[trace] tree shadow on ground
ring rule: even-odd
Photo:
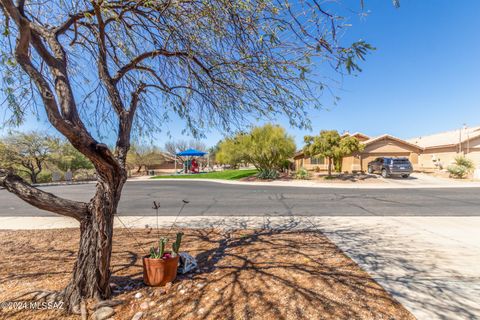
[[[147,230],[131,230],[115,229],[111,269],[115,292],[113,298],[125,302],[116,308],[119,319],[130,319],[136,311],[140,310],[140,300],[133,298],[135,292],[142,292],[144,296],[155,304],[143,313],[145,319],[370,319],[380,318],[411,319],[411,315],[350,259],[345,255],[319,231],[312,227],[305,227],[304,221],[292,216],[277,223],[265,216],[263,226],[252,230],[245,220],[229,228],[219,228],[217,224],[205,222],[199,229],[182,229],[186,234],[182,249],[196,257],[200,269],[196,272],[179,276],[170,288],[148,288],[142,282],[142,264],[141,257],[146,250],[157,241],[157,235]],[[49,230],[24,236],[20,242],[25,249],[35,244],[35,248],[25,253],[9,250],[0,252],[4,258],[11,259],[17,255],[22,261],[35,260],[35,264],[8,265],[7,271],[1,271],[2,286],[17,286],[15,293],[8,296],[9,300],[19,296],[25,297],[39,289],[61,290],[69,280],[78,244],[78,229],[68,233],[56,230]],[[33,315],[25,311],[13,314],[13,319],[20,319]],[[47,310],[44,315],[60,319],[58,313],[51,313]],[[170,231],[162,229],[159,234],[166,235]],[[42,274],[37,274],[38,265],[42,266]],[[19,239],[20,235],[9,234],[9,237]],[[56,239],[52,243],[44,239]],[[41,315],[37,309],[35,316]],[[53,246],[59,251],[52,251]]]
[[[201,229],[193,231],[191,240],[211,244],[213,248],[198,253],[196,257],[201,271],[195,274],[193,279],[180,277],[179,289],[189,292],[173,300],[171,295],[177,295],[181,291],[176,290],[166,295],[162,303],[161,317],[176,319],[324,319],[407,318],[411,316],[375,282],[352,261],[344,256],[340,251],[319,232],[315,230],[298,230],[298,219],[292,218],[285,223],[274,227],[270,225],[268,219],[262,229],[254,230],[241,229],[231,230]]]
[[[314,173],[314,178],[320,180],[342,181],[354,182],[358,182],[371,180],[375,180],[380,178],[380,176],[372,174],[356,173],[334,173],[330,176],[327,175],[329,174],[323,173],[319,173],[321,174],[316,173],[315,175]]]

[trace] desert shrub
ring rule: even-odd
[[[304,180],[309,178],[309,174],[308,170],[302,167],[297,170],[295,174],[295,178],[298,179]]]
[[[53,182],[62,181],[65,179],[64,173],[61,171],[57,169],[54,169],[52,172],[52,180]]]
[[[280,163],[279,168],[282,172],[284,172],[291,169],[293,166],[293,162],[287,159],[285,159]]]
[[[260,170],[259,172],[256,176],[261,179],[274,179],[278,178],[278,171],[274,169],[262,169],[264,170]]]
[[[459,166],[454,164],[449,166],[448,165],[447,169],[450,174],[451,177],[458,178],[463,178],[466,176],[467,172],[466,173],[466,168],[462,166]]]
[[[468,169],[468,170],[472,170],[474,169],[474,165],[473,161],[463,156],[457,156],[455,159],[455,164],[459,166],[462,166]]]
[[[314,170],[316,173],[319,173],[321,170],[319,166],[316,166]]]
[[[95,170],[93,169],[77,169],[73,174],[73,179],[77,181],[94,180],[95,180]]]
[[[285,129],[279,126],[270,124],[267,124],[262,127],[255,127],[248,133],[239,133],[233,137],[226,139],[219,144],[219,149],[216,155],[216,162],[223,164],[230,164],[234,166],[241,163],[251,164],[261,171],[266,170],[271,171],[275,169],[285,171],[290,165],[289,158],[293,157],[296,149],[295,142],[292,136],[288,135]]]
[[[465,178],[468,174],[472,172],[474,168],[474,164],[473,161],[463,156],[457,156],[455,159],[455,163],[447,167],[447,170],[453,178]]]
[[[50,172],[42,172],[38,174],[37,179],[37,183],[45,183],[52,182],[52,173]]]

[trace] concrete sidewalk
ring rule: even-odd
[[[203,228],[212,227],[232,229],[251,228],[315,229],[323,232],[341,249],[363,268],[390,293],[419,319],[480,319],[480,269],[478,265],[480,258],[480,217],[294,217],[224,217],[206,216],[204,217],[179,217],[177,223],[179,227]],[[58,217],[24,218],[0,217],[0,229],[38,229],[70,227],[77,227],[78,223],[72,219]],[[132,227],[143,228],[156,226],[156,217],[127,216],[116,218],[115,227]],[[171,226],[176,217],[159,217],[159,224],[162,228]]]

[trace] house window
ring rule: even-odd
[[[325,158],[321,156],[316,156],[311,158],[311,164],[314,165],[321,165],[325,164]]]

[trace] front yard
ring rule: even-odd
[[[413,319],[412,315],[396,301],[362,269],[346,256],[322,234],[316,231],[280,230],[271,229],[226,231],[217,229],[182,230],[186,233],[183,249],[197,259],[200,268],[194,273],[179,276],[171,286],[160,288],[146,287],[142,281],[141,257],[157,240],[156,232],[149,229],[133,229],[134,237],[124,229],[116,229],[113,245],[112,268],[113,300],[120,303],[114,307],[114,319],[131,319],[136,315],[145,319]],[[40,290],[60,290],[67,283],[76,255],[77,241],[79,234],[76,228],[38,231],[0,231],[0,257],[2,264],[0,271],[0,301],[13,301],[31,300],[33,295]],[[0,318],[17,319],[76,319],[80,316],[65,316],[58,310],[20,310],[2,309],[0,313]],[[141,243],[142,249],[136,244],[135,237]]]
[[[259,171],[252,169],[247,170],[227,170],[215,172],[202,173],[196,174],[189,174],[167,175],[160,175],[152,177],[152,179],[209,179],[232,180],[237,180],[255,175]]]

